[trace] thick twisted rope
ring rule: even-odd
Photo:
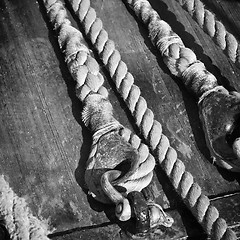
[[[208,197],[203,194],[199,185],[193,181],[193,177],[189,172],[185,171],[185,167],[182,161],[178,159],[176,151],[171,147],[168,139],[162,132],[162,127],[160,123],[154,119],[153,112],[148,108],[145,100],[141,95],[140,89],[134,84],[134,79],[131,73],[129,73],[126,65],[121,59],[120,53],[116,49],[113,41],[109,40],[107,32],[103,28],[102,21],[96,17],[96,12],[90,5],[90,0],[70,0],[73,9],[78,17],[84,29],[85,33],[89,38],[96,49],[115,84],[118,91],[127,104],[132,114],[135,118],[137,124],[160,165],[169,177],[175,189],[206,232],[213,239],[236,239],[236,235],[227,225],[225,220],[219,217],[219,213],[217,209],[211,205]],[[185,51],[175,51],[170,53],[175,54],[179,57],[171,63],[170,59],[167,64],[174,75],[178,76],[185,75],[184,82],[196,92],[197,96],[200,96],[207,91],[217,87],[217,82],[215,77],[207,71],[202,63],[196,60],[196,56],[192,53],[190,49],[185,48]],[[129,5],[133,7],[138,16],[142,18],[145,23],[150,25],[154,28],[156,23],[165,25],[161,32],[156,28],[155,34],[150,33],[152,38],[165,33],[172,32],[170,26],[165,22],[159,19],[158,15],[151,7],[148,2],[144,1],[128,1]],[[185,46],[175,33],[170,37],[166,36],[165,41],[158,42],[158,44],[164,52],[170,52],[169,47],[176,48],[180,50]],[[194,74],[198,76],[198,82],[192,74],[193,70],[196,65],[199,65],[197,73],[195,70]],[[170,44],[170,40],[174,41],[179,44]],[[197,64],[192,67],[192,63]]]
[[[72,26],[68,18],[66,10],[62,2],[57,0],[45,0],[44,3],[50,21],[58,33],[58,42],[61,49],[65,56],[65,61],[72,76],[76,83],[76,93],[78,98],[82,101],[84,101],[90,92],[98,93],[107,99],[108,95],[108,91],[103,85],[104,79],[99,70],[99,66],[96,60],[91,56],[82,36],[81,32]],[[129,134],[129,130],[123,128],[122,137],[134,147],[137,149],[139,156],[139,167],[135,173],[128,178],[126,182],[119,184],[121,186],[127,189],[127,192],[134,191],[140,191],[147,186],[148,186],[152,179],[153,174],[153,170],[155,166],[155,160],[149,152],[148,147],[144,144],[143,144],[138,136],[134,134]],[[121,214],[116,216],[121,220],[127,220],[126,216],[120,215],[125,213],[121,211]],[[125,206],[129,205],[127,198],[121,197],[122,202]],[[91,155],[97,147],[93,142]],[[117,196],[121,195],[117,190],[113,188]],[[108,199],[113,199],[111,195]],[[131,211],[129,215],[127,216],[131,217]],[[114,203],[118,205],[118,202]]]
[[[217,19],[214,13],[207,9],[205,7],[201,0],[176,0],[193,18],[199,25],[213,40],[216,44],[218,46],[222,49],[229,59],[233,62],[239,67],[240,67],[240,46],[238,41],[233,34],[232,34],[226,30],[226,28],[223,23],[218,20]]]
[[[48,240],[50,239],[46,236],[52,232],[49,228],[48,221],[42,221],[32,215],[32,214],[26,203],[25,199],[17,196],[10,187],[8,182],[5,181],[3,174],[0,177],[0,217],[4,219],[4,224],[12,240]]]

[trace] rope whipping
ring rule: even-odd
[[[147,186],[151,182],[155,165],[155,159],[150,153],[148,147],[142,143],[139,137],[123,126],[111,115],[111,111],[107,112],[105,106],[112,108],[108,99],[108,90],[103,86],[104,78],[100,72],[98,63],[90,54],[88,48],[85,44],[84,39],[80,31],[73,27],[67,15],[66,9],[61,1],[55,0],[47,0],[43,1],[50,21],[58,35],[58,42],[61,49],[65,56],[65,61],[72,76],[76,83],[76,92],[77,96],[87,107],[83,109],[82,118],[83,122],[88,126],[89,120],[93,131],[93,141],[89,158],[87,162],[87,171],[91,169],[94,164],[98,154],[100,146],[99,144],[100,138],[111,136],[111,132],[117,128],[122,139],[129,143],[133,148],[137,150],[138,158],[138,168],[122,182],[118,185],[125,189],[127,193],[133,191],[140,191]],[[114,170],[104,173],[101,179],[101,188],[108,197],[108,201],[111,200],[116,206],[115,212],[120,221],[127,221],[132,215],[127,197],[116,189],[111,182],[115,180],[119,181],[118,177],[122,172]],[[149,211],[150,217],[152,216],[150,227],[159,224],[171,225],[173,221],[163,211],[161,207],[157,204],[150,203]],[[91,178],[93,175],[87,173],[85,176],[86,184],[91,188],[92,180]],[[161,217],[164,217],[167,223],[159,222]],[[103,203],[107,203],[104,198],[100,199]],[[156,218],[156,208],[158,209],[157,214],[160,218]],[[96,190],[92,195],[99,194]],[[103,122],[101,126],[98,126],[99,122]],[[107,105],[101,106],[102,102]],[[100,118],[105,114],[104,119]],[[109,144],[106,140],[105,145]],[[94,109],[97,109],[97,115]],[[96,114],[91,116],[92,113]]]
[[[212,38],[216,45],[220,47],[231,61],[235,63],[238,68],[240,68],[240,46],[238,41],[235,36],[228,31],[227,30],[223,23],[217,19],[214,13],[207,9],[201,0],[176,0],[193,18],[206,33]]]
[[[114,42],[108,38],[107,32],[103,29],[103,25],[101,19],[97,18],[95,10],[91,7],[89,0],[69,0],[70,3],[75,13],[78,17],[86,34],[95,48],[115,84],[118,91],[126,103],[135,119],[136,123],[161,167],[165,171],[177,193],[179,194],[187,206],[208,235],[213,239],[236,239],[236,235],[227,225],[225,220],[219,217],[219,213],[217,209],[211,205],[208,197],[203,194],[200,186],[193,180],[193,176],[189,172],[185,171],[185,167],[182,161],[178,159],[176,151],[171,147],[168,139],[162,132],[162,127],[160,123],[154,119],[154,114],[147,106],[145,99],[141,95],[141,90],[134,84],[134,79],[131,73],[129,73],[126,65],[121,59],[120,52],[116,50]],[[194,90],[198,97],[207,91],[218,88],[216,78],[206,70],[204,64],[197,60],[195,55],[190,49],[185,48],[180,38],[173,32],[168,24],[159,18],[158,14],[153,10],[147,1],[128,1],[128,4],[133,8],[135,13],[148,25],[151,39],[154,43],[159,35],[157,45],[165,53],[171,53],[172,59],[164,58],[171,72],[176,76],[184,76],[184,83]],[[194,68],[198,65],[198,71],[193,72]],[[159,31],[159,25],[163,27]],[[160,36],[165,38],[160,40]]]
[[[3,175],[0,175],[0,215],[4,222],[4,226],[5,226],[10,236],[10,239],[15,240],[48,240],[50,239],[46,236],[51,233],[49,226],[47,220],[39,220],[37,217],[33,216],[24,198],[19,197],[14,193],[9,184],[5,179]]]

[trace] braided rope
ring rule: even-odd
[[[236,239],[236,235],[232,230],[228,228],[225,220],[219,217],[219,213],[217,209],[211,205],[208,197],[203,194],[199,185],[193,181],[193,177],[189,172],[185,171],[185,167],[182,161],[178,159],[176,151],[171,147],[168,139],[162,132],[162,127],[160,123],[154,119],[154,113],[148,108],[145,100],[141,95],[140,89],[134,84],[134,79],[131,73],[129,73],[126,65],[121,59],[120,53],[116,49],[113,41],[109,40],[107,32],[103,28],[102,21],[96,17],[96,12],[90,5],[90,0],[70,0],[73,9],[83,26],[85,33],[89,38],[96,49],[116,86],[118,91],[127,104],[132,114],[135,118],[136,122],[157,160],[170,179],[174,188],[201,225],[207,234],[214,239]],[[200,96],[205,92],[212,89],[217,86],[216,78],[206,70],[203,64],[196,60],[196,56],[188,49],[184,52],[180,46],[184,46],[180,39],[175,38],[176,34],[167,38],[165,42],[159,44],[161,48],[169,52],[168,47],[177,48],[180,52],[175,51],[170,53],[178,56],[177,63],[173,64],[178,67],[172,72],[178,76],[186,74],[185,82]],[[151,21],[157,20],[167,28],[159,32],[155,35],[172,31],[170,27],[166,22],[160,20],[156,12],[151,7],[148,2],[144,1],[129,1],[130,6],[136,6],[137,15],[143,17],[145,23],[149,23],[153,28],[156,24]],[[190,73],[194,64],[199,65],[199,69],[195,73],[198,77],[198,82]],[[181,71],[186,66],[191,66],[187,73]],[[171,39],[181,45],[173,44],[167,43]],[[167,66],[171,66],[171,61]]]
[[[58,42],[61,49],[65,56],[65,61],[72,76],[76,83],[76,93],[78,98],[82,101],[84,101],[90,92],[98,93],[107,99],[108,95],[108,90],[103,86],[104,78],[100,72],[98,63],[91,55],[85,43],[81,32],[72,26],[68,18],[66,10],[62,2],[57,0],[45,0],[44,3],[50,21],[58,33]],[[147,186],[148,186],[152,179],[153,175],[153,170],[155,166],[155,158],[151,155],[147,146],[141,142],[140,138],[129,130],[123,127],[123,131],[119,134],[136,149],[137,149],[139,157],[139,168],[123,183],[118,184],[128,190],[126,192],[136,191],[140,191]],[[126,218],[127,214],[130,218],[132,213],[120,212],[122,213],[116,216],[121,220]],[[123,197],[123,205],[125,202],[125,206],[129,205],[128,200]],[[91,156],[97,147],[93,142]],[[110,195],[108,199],[112,199]],[[118,204],[118,201],[113,203]],[[119,196],[121,194],[116,192]],[[132,211],[128,209],[125,211]],[[94,138],[97,133],[95,132]]]
[[[235,63],[239,68],[240,66],[240,46],[238,41],[233,34],[229,33],[226,29],[223,23],[216,19],[216,16],[210,10],[206,9],[204,5],[201,0],[176,0],[193,18],[199,25],[213,40],[224,52],[231,61]]]
[[[0,216],[3,217],[5,226],[9,233],[11,240],[31,240],[35,239],[48,240],[47,235],[53,232],[49,230],[48,221],[41,221],[33,215],[30,211],[24,198],[21,198],[16,195],[10,187],[8,182],[6,182],[2,174],[0,177]]]

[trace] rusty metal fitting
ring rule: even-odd
[[[217,91],[212,91],[201,98],[199,105],[200,117],[203,124],[206,140],[214,161],[218,165],[228,170],[236,172],[240,172],[240,93],[236,92],[228,92],[225,88],[221,87],[216,90]]]
[[[171,227],[174,222],[173,218],[169,216],[165,213],[163,209],[160,205],[153,202],[154,203],[146,203],[148,204],[150,220],[150,228],[152,229],[159,226],[170,227]]]
[[[161,206],[151,201],[146,200],[142,192],[141,192],[134,191],[129,193],[127,197],[129,200],[131,206],[132,212],[132,218],[134,221],[135,229],[134,233],[133,233],[135,237],[144,237],[154,231],[154,229],[160,226],[169,227],[171,227],[174,221],[173,218],[172,218],[165,213]]]
[[[130,204],[132,211],[132,217],[135,221],[135,234],[144,234],[148,232],[150,228],[150,218],[148,206],[146,201],[142,193],[137,191],[132,191],[134,192],[130,192],[127,197],[130,203]]]

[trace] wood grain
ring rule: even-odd
[[[113,209],[93,201],[87,194],[83,180],[85,162],[89,153],[91,142],[91,135],[81,121],[81,104],[75,96],[74,89],[75,85],[67,69],[57,43],[56,36],[48,22],[41,0],[37,2],[29,0],[2,0],[0,4],[0,147],[0,173],[4,175],[16,193],[26,199],[31,209],[36,216],[50,219],[51,226],[57,228],[51,238],[56,239],[124,239],[120,231],[122,226],[113,216]],[[238,234],[240,221],[239,210],[239,174],[232,174],[212,164],[199,118],[196,100],[183,86],[180,79],[174,78],[169,72],[158,53],[149,40],[147,31],[144,25],[138,21],[121,0],[91,0],[92,5],[103,22],[104,27],[120,52],[123,60],[127,65],[149,106],[153,111],[157,120],[162,124],[164,133],[177,151],[180,158],[202,188],[204,193],[210,197],[213,204],[220,209],[220,213]],[[197,56],[225,87],[240,91],[239,82],[240,70],[236,68],[206,34],[198,26],[185,10],[174,0],[149,0],[153,7],[183,40],[186,46],[194,50]],[[151,187],[158,203],[164,207],[176,221],[171,229],[161,229],[151,239],[183,239],[189,236],[195,239],[206,238],[202,230],[182,203],[158,166]],[[235,1],[215,1],[203,1],[238,34],[240,30],[239,19],[239,3]],[[101,66],[110,95],[110,100],[114,107],[116,118],[125,126],[139,133],[125,105],[114,89],[104,68]]]

